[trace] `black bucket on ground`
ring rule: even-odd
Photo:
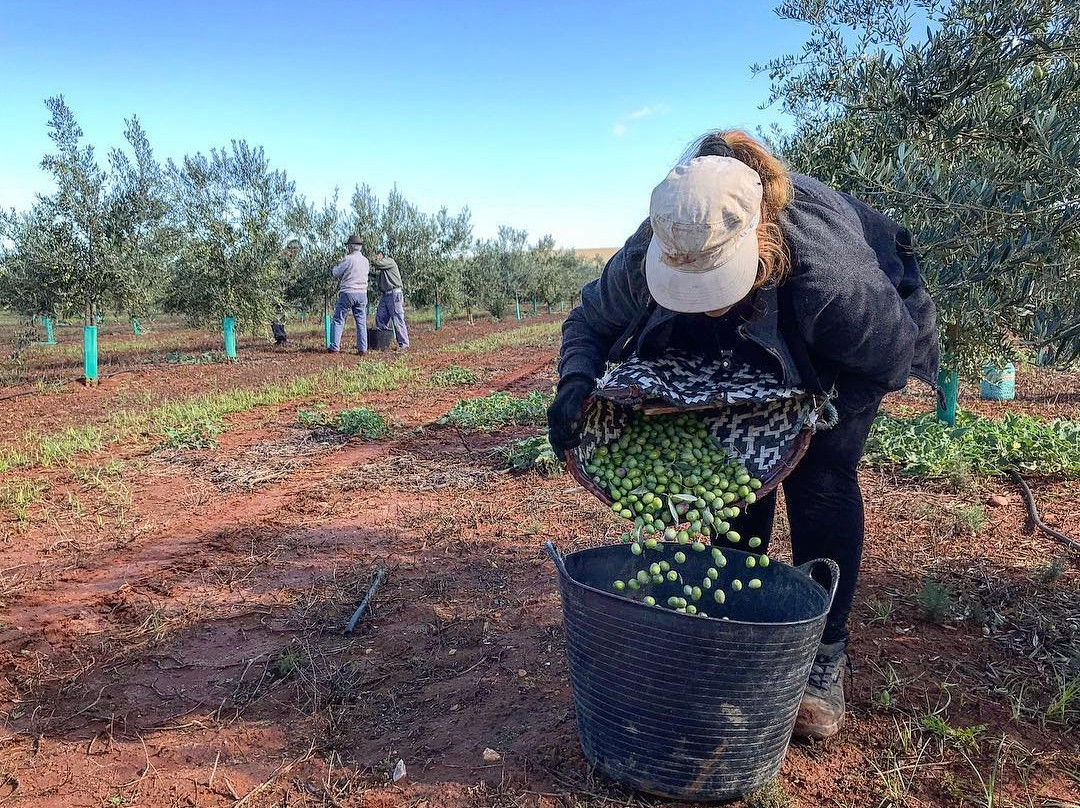
[[[678,549],[688,556],[678,567],[687,582],[699,583],[714,564],[710,550],[695,552],[685,545],[666,544],[637,558],[625,544],[584,550],[562,557],[549,541],[546,548],[558,567],[570,674],[582,747],[588,761],[619,783],[650,794],[679,799],[718,801],[735,799],[768,783],[780,770],[840,573],[832,560],[815,560],[797,568],[778,562],[750,569],[745,565],[750,553],[720,547],[727,560],[714,585],[726,592],[726,604],[718,605],[709,590],[697,605],[711,616],[705,619],[647,605],[611,591],[614,580],[626,580],[651,561],[671,560]],[[650,589],[661,604],[671,595],[683,595],[681,582],[671,582]],[[745,587],[752,577],[762,581],[760,590]],[[730,584],[739,577],[745,588],[735,592]],[[824,577],[828,589],[811,576]]]
[[[381,351],[390,350],[393,342],[393,331],[389,329],[368,328],[367,331],[369,350],[374,350]]]

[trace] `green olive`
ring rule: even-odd
[[[751,537],[748,541],[748,546],[751,548],[755,548],[759,547],[762,543],[761,538],[754,536],[756,537]]]
[[[721,589],[716,589],[714,592],[714,599],[717,603],[722,604],[725,602],[726,598],[725,592]]]
[[[749,589],[757,589],[761,588],[761,581],[757,578],[752,578],[748,583]]]
[[[623,591],[627,585],[621,580],[616,580],[613,584],[613,588],[617,591]]]
[[[761,555],[758,559],[758,563],[760,567],[768,567],[771,562],[768,555]]]
[[[731,588],[735,591],[740,591],[743,587],[742,581],[738,579],[734,579],[731,584]]]
[[[643,603],[648,606],[655,606],[656,602],[655,598],[651,596],[645,596],[643,599]]]

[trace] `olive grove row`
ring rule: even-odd
[[[396,187],[382,200],[365,184],[358,185],[347,202],[337,196],[317,206],[298,193],[286,172],[271,165],[263,149],[239,139],[226,147],[159,163],[139,119],[126,121],[125,148],[112,149],[102,161],[61,96],[46,100],[53,151],[42,159],[42,167],[53,176],[55,192],[41,196],[29,210],[0,212],[0,306],[27,316],[82,319],[90,326],[102,314],[135,318],[160,311],[184,314],[195,324],[220,325],[227,316],[249,331],[258,330],[283,311],[322,311],[335,292],[328,268],[340,259],[348,236],[360,234],[366,254],[381,248],[401,265],[409,299],[413,304],[484,310],[500,318],[522,297],[550,304],[573,299],[584,281],[600,272],[596,262],[580,259],[573,250],[557,249],[551,236],[530,243],[526,231],[502,226],[494,239],[475,239],[468,208],[453,215],[444,208],[432,214],[419,210]]]

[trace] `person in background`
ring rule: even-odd
[[[347,313],[351,311],[356,327],[356,354],[362,356],[367,353],[367,290],[370,267],[369,260],[362,254],[360,237],[353,234],[346,243],[347,255],[331,269],[332,275],[340,281],[338,299],[332,321],[331,342],[327,349],[329,353],[338,353]]]
[[[409,338],[404,316],[404,301],[402,281],[399,268],[395,260],[389,257],[380,249],[376,253],[372,266],[376,273],[376,281],[381,296],[376,313],[376,328],[386,330],[392,319],[399,347],[406,350],[409,346]]]
[[[282,256],[282,299],[279,301],[275,317],[271,324],[272,332],[276,347],[284,347],[287,343],[287,335],[285,325],[287,314],[287,307],[285,295],[296,279],[301,244],[298,239],[289,239]]]
[[[837,561],[840,579],[795,725],[795,735],[822,740],[839,732],[846,711],[842,675],[848,661],[848,625],[864,544],[864,508],[857,471],[872,422],[885,393],[903,388],[911,375],[933,385],[939,367],[936,310],[922,279],[909,232],[878,211],[807,176],[796,174],[744,131],[708,133],[652,193],[650,215],[608,263],[599,279],[583,287],[581,301],[564,322],[558,391],[549,411],[549,441],[558,454],[579,444],[583,404],[608,362],[634,355],[647,359],[675,349],[712,357],[726,352],[809,392],[832,396],[840,419],[835,427],[815,434],[804,457],[783,483],[794,564],[825,556]],[[743,535],[770,540],[777,498],[775,491],[759,500],[732,524]]]

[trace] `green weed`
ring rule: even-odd
[[[553,343],[561,333],[562,322],[535,324],[492,333],[475,339],[440,346],[438,353],[468,352],[473,353],[488,353],[508,347],[527,345],[541,346]]]
[[[459,401],[446,415],[439,419],[436,423],[472,430],[488,430],[514,424],[536,424],[543,423],[546,417],[546,410],[551,398],[535,391],[522,398],[517,398],[505,392],[499,392],[483,397]]]
[[[164,440],[163,447],[173,449],[203,449],[216,448],[218,444],[218,438],[224,430],[223,424],[218,420],[209,417],[189,421],[177,426],[167,426],[163,427]]]
[[[986,725],[980,725],[964,728],[955,728],[938,715],[925,715],[921,721],[922,727],[931,733],[961,748],[972,749],[977,747],[979,737],[986,729]]]
[[[748,808],[788,808],[794,803],[792,798],[778,780],[773,780],[750,794],[744,796],[744,805]]]
[[[916,598],[925,619],[935,623],[944,623],[952,608],[953,596],[952,591],[939,581],[929,576],[925,576],[922,581],[922,586]]]
[[[1068,679],[1063,677],[1059,679],[1058,689],[1045,710],[1045,719],[1066,722],[1071,716],[1080,712],[1080,678]]]
[[[534,469],[542,475],[547,477],[556,476],[564,470],[564,464],[555,456],[547,436],[544,434],[509,443],[497,451],[503,467],[519,473]]]
[[[11,446],[0,449],[0,472],[33,465],[50,466],[65,462],[76,454],[99,450],[104,444],[104,433],[99,427],[89,425],[80,427],[71,427],[50,435],[29,434],[19,446]]]
[[[163,356],[161,360],[167,363],[187,366],[194,365],[225,363],[232,361],[222,352],[215,352],[213,351],[196,354],[192,354],[180,351],[172,351]]]
[[[104,444],[104,436],[101,429],[92,425],[68,428],[54,435],[33,438],[33,442],[29,448],[29,453],[39,465],[49,466],[67,461],[72,455],[99,450]]]
[[[389,434],[390,429],[384,418],[372,409],[363,407],[342,410],[334,420],[335,427],[342,433],[367,439],[380,439]]]
[[[6,484],[0,488],[0,506],[11,510],[17,523],[24,526],[30,519],[30,509],[39,499],[48,486],[46,482],[34,480],[22,480],[22,481]]]
[[[479,379],[478,373],[468,368],[452,364],[445,368],[431,374],[430,381],[432,385],[439,387],[445,387],[476,384]]]
[[[4,448],[0,450],[0,472],[4,472],[30,464],[30,457],[24,452],[14,448]]]
[[[866,458],[869,463],[899,465],[905,473],[931,478],[1003,475],[1012,469],[1049,474],[1080,475],[1080,422],[1061,419],[1046,422],[1031,416],[1009,412],[1000,420],[989,420],[968,412],[960,412],[953,427],[938,422],[932,412],[910,418],[895,418],[882,414],[876,419],[867,443]]]
[[[1058,557],[1035,569],[1032,574],[1033,579],[1037,582],[1044,584],[1052,583],[1064,574],[1068,567],[1063,557]]]
[[[954,515],[958,528],[963,532],[973,536],[978,534],[987,521],[986,511],[981,505],[975,504],[976,505],[962,506],[954,510]]]
[[[867,602],[867,608],[871,615],[867,622],[870,624],[879,623],[883,625],[889,620],[892,615],[895,608],[895,603],[891,600],[882,600],[875,598],[870,598]]]
[[[332,417],[326,410],[325,405],[320,405],[313,409],[309,409],[303,408],[298,411],[297,416],[298,423],[302,426],[308,429],[315,429],[329,426],[332,422]]]

